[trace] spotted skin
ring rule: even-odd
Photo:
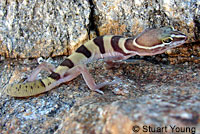
[[[182,34],[181,32],[177,31],[170,27],[161,27],[163,28],[152,29],[148,29],[143,32],[134,38],[135,37],[127,37],[112,35],[106,35],[98,37],[91,40],[82,45],[74,52],[69,56],[56,68],[54,70],[50,69],[51,73],[48,77],[40,80],[35,80],[35,77],[42,69],[39,67],[35,69],[31,76],[35,76],[28,79],[32,81],[28,81],[24,83],[12,84],[7,85],[5,89],[5,93],[11,96],[18,97],[22,97],[33,96],[41,93],[46,92],[60,85],[61,84],[71,80],[75,78],[79,75],[83,75],[83,78],[90,89],[99,93],[103,94],[100,88],[106,85],[111,85],[114,83],[102,83],[98,85],[94,82],[94,80],[89,73],[85,65],[89,62],[102,58],[110,64],[115,60],[123,60],[135,55],[139,55],[143,56],[145,55],[149,56],[163,53],[169,49],[179,46],[185,42],[187,38],[186,35]]]

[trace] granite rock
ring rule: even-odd
[[[200,112],[200,66],[197,64],[190,65],[184,64],[177,65],[155,64],[141,60],[132,60],[125,62],[119,62],[121,63],[119,67],[115,69],[105,69],[104,62],[98,61],[88,65],[88,68],[98,84],[105,81],[119,80],[117,84],[110,86],[103,87],[104,95],[102,95],[90,91],[84,81],[82,77],[79,77],[46,93],[37,96],[26,98],[14,98],[3,94],[2,90],[9,80],[11,83],[18,82],[19,80],[28,76],[33,68],[35,68],[37,64],[35,60],[27,60],[25,61],[7,61],[1,62],[0,82],[2,83],[0,86],[1,91],[0,100],[0,133],[28,133],[32,134],[39,133],[46,133],[50,134],[55,133],[79,133],[86,134],[90,133],[105,134],[111,133],[112,134],[123,134],[132,133],[135,125],[139,126],[141,128],[146,125],[154,128],[167,126],[167,134],[172,134],[170,126],[183,127],[181,128],[188,127],[192,130],[195,129],[196,133],[200,133],[199,120]],[[50,62],[58,65],[62,60],[62,58],[51,59]],[[48,75],[41,72],[40,77],[44,77]]]
[[[81,43],[88,38],[88,33],[87,29],[89,24],[90,7],[88,1],[83,0],[75,1],[57,0],[41,1],[35,0],[31,1],[23,0],[17,1],[11,0],[9,1],[1,1],[0,4],[0,54],[6,57],[15,58],[33,58],[42,56],[47,57],[61,55],[65,55],[70,53]]]
[[[152,0],[148,1],[140,0],[112,0],[108,1],[104,0],[98,0],[86,1],[82,0],[76,1],[54,0],[46,1],[35,1],[37,0],[29,1],[24,0],[16,1],[11,0],[9,1],[0,1],[0,53],[1,57],[18,58],[26,58],[49,57],[63,55],[68,55],[91,37],[107,34],[121,34],[136,35],[145,29],[145,28],[166,26],[170,25],[188,35],[188,43],[199,41],[200,33],[199,31],[200,27],[200,4],[198,0],[187,1],[189,0],[174,1],[164,0],[160,1]],[[193,55],[193,51],[191,51],[189,55]],[[96,32],[94,35],[92,31]],[[190,56],[188,60],[192,59]]]
[[[22,0],[16,1],[9,0],[0,2],[0,95],[0,133],[28,133],[32,134],[39,133],[46,133],[50,134],[55,133],[73,133],[122,134],[133,133],[134,129],[140,129],[139,133],[147,126],[156,129],[162,130],[168,134],[174,133],[171,127],[176,127],[177,132],[181,128],[200,133],[200,68],[199,63],[200,59],[199,34],[199,8],[200,3],[196,0],[188,1],[184,0],[178,1],[170,1],[164,0],[159,2],[154,0],[149,1],[139,0],[132,1],[126,0],[112,0],[108,1],[100,0],[86,1],[82,0],[76,1],[60,1],[56,0],[41,2],[43,1],[30,1]],[[159,27],[165,25],[171,25],[187,34],[189,39],[187,43],[175,49],[166,52],[167,56],[164,54],[157,56],[137,58],[137,56],[120,63],[118,68],[106,69],[104,62],[98,61],[88,65],[89,70],[97,83],[115,80],[119,82],[111,86],[107,86],[103,88],[105,95],[101,95],[90,91],[81,76],[46,93],[37,96],[26,98],[13,98],[3,93],[4,86],[10,83],[20,82],[20,79],[27,78],[40,61],[32,58],[39,57],[45,57],[70,54],[73,50],[88,39],[99,35],[108,34],[136,34],[148,27]],[[59,65],[66,57],[56,57],[47,61],[55,65]],[[49,75],[44,72],[39,74],[38,78],[42,78]],[[23,60],[19,59],[9,60],[4,57],[17,58],[30,58]],[[168,65],[168,59],[171,63],[177,65]],[[183,64],[175,64],[184,62]],[[195,63],[185,62],[190,61]]]
[[[93,2],[95,6],[94,11],[95,24],[97,28],[97,33],[100,35],[109,34],[113,34],[122,35],[120,34],[136,35],[141,32],[147,28],[166,26],[172,26],[176,29],[181,31],[188,36],[187,45],[177,48],[176,48],[169,52],[164,53],[169,56],[168,61],[172,64],[182,63],[187,62],[191,62],[200,63],[199,53],[200,53],[199,45],[200,37],[200,2],[197,0],[190,1],[186,0],[177,1],[167,0],[158,1],[154,0],[147,1],[143,0],[109,0],[111,1],[103,0],[94,0]],[[195,46],[192,49],[191,46]],[[182,51],[182,47],[185,49]]]
[[[134,35],[139,33],[146,28],[158,27],[165,26],[172,26],[176,29],[179,30],[188,35],[190,41],[199,41],[199,37],[200,33],[199,31],[200,25],[200,4],[198,0],[189,1],[187,0],[176,1],[176,0],[172,1],[166,0],[159,1],[153,0],[148,1],[142,0],[109,0],[111,1],[103,0],[94,0],[95,9],[94,7],[95,14],[94,12],[95,23],[97,26],[100,35],[109,34],[107,33],[114,34],[121,34],[124,32],[130,32]]]
[[[138,133],[142,134],[147,133],[147,134],[160,133],[168,134],[181,133],[200,133],[199,120],[200,115],[198,111],[200,102],[196,101],[196,97],[200,97],[199,95],[194,97],[185,95],[180,98],[180,96],[176,96],[166,95],[151,94],[151,95],[142,96],[132,100],[130,99],[121,101],[109,102],[109,98],[107,98],[100,103],[95,102],[87,104],[83,104],[75,106],[70,112],[71,112],[66,118],[64,122],[62,123],[61,128],[57,130],[56,134],[73,133],[80,133],[113,134],[129,134]],[[139,132],[136,131],[138,128]],[[158,129],[163,128],[165,129]]]

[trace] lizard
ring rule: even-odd
[[[163,53],[168,50],[176,47],[181,45],[185,43],[187,39],[187,36],[179,31],[175,30],[173,27],[167,26],[166,27],[154,28],[149,28],[145,30],[138,35],[134,37],[128,37],[117,35],[107,35],[99,36],[95,38],[90,40],[82,45],[75,51],[70,55],[56,68],[49,63],[45,63],[40,64],[37,68],[33,70],[32,74],[30,75],[25,83],[8,84],[5,89],[5,93],[11,96],[16,97],[27,97],[32,96],[46,92],[54,88],[75,78],[81,74],[86,83],[90,90],[95,91],[101,94],[105,93],[100,89],[106,85],[112,85],[112,82],[104,82],[100,84],[96,84],[86,67],[86,64],[95,60],[100,59],[104,59],[108,63],[112,63],[112,61],[125,60],[131,57],[136,55],[143,56],[150,56]],[[40,71],[45,69],[51,72],[46,78],[36,80],[36,78]]]

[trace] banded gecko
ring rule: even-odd
[[[13,84],[9,84],[5,89],[5,93],[11,96],[18,97],[22,97],[33,96],[41,93],[46,92],[58,86],[63,83],[70,81],[75,78],[82,73],[83,78],[88,86],[90,90],[103,94],[103,91],[100,90],[103,86],[112,84],[112,82],[105,82],[97,85],[92,77],[89,73],[87,69],[85,64],[92,61],[103,58],[107,63],[111,63],[116,60],[123,60],[127,59],[132,56],[136,55],[145,56],[149,56],[153,55],[160,54],[172,48],[179,46],[186,42],[187,36],[178,31],[175,30],[171,27],[162,27],[155,29],[147,29],[135,37],[126,37],[114,35],[106,35],[95,38],[89,41],[82,45],[74,52],[69,56],[55,69],[50,63],[45,63],[41,64],[34,70],[32,74],[27,80],[27,82],[23,83]],[[47,78],[36,80],[37,75],[43,68],[51,72],[51,74]]]

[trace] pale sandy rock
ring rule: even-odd
[[[91,30],[95,30],[97,35],[130,33],[130,35],[136,35],[146,28],[170,25],[183,32],[188,35],[188,42],[194,42],[199,41],[200,33],[199,31],[200,27],[200,4],[198,0],[188,1],[190,0],[165,0],[159,1],[153,0],[149,1],[141,0],[99,0],[87,1],[83,0],[75,1],[57,0],[55,1],[51,0],[43,2],[44,1],[30,1],[22,0],[18,2],[12,0],[8,1],[0,1],[0,55],[6,57],[14,58],[18,57],[20,58],[41,57],[39,56],[47,57],[70,54],[79,46],[89,39],[90,33]]]
[[[0,132],[4,134],[26,133],[33,134],[52,134],[56,132],[59,134],[72,134],[76,133],[83,134],[127,134],[131,133],[134,125],[138,125],[141,129],[145,125],[161,127],[159,126],[168,126],[168,132],[170,132],[170,125],[195,127],[196,134],[200,134],[200,111],[200,67],[198,64],[188,65],[175,65],[153,64],[149,62],[141,60],[134,60],[127,62],[123,62],[117,69],[105,69],[104,62],[100,61],[88,65],[88,68],[97,83],[119,79],[119,83],[109,86],[104,87],[104,95],[99,94],[89,90],[86,84],[81,76],[46,93],[37,96],[26,98],[14,98],[2,93],[2,89],[8,82],[12,83],[19,82],[21,78],[26,78],[37,65],[37,61],[35,60],[18,61],[20,60],[4,61],[0,62],[1,67],[0,76]],[[58,65],[62,60],[61,56],[57,58],[49,59],[49,62]],[[121,94],[116,95],[113,90],[118,89]],[[45,77],[49,75],[41,72],[40,76]]]
[[[121,34],[125,31],[133,32],[131,33],[136,34],[140,32],[145,28],[154,27],[166,26],[170,25],[183,32],[188,35],[190,41],[194,41],[199,40],[199,34],[200,36],[199,28],[200,20],[199,22],[200,12],[200,6],[198,0],[189,1],[187,0],[175,1],[177,0],[165,0],[159,1],[153,0],[149,1],[139,0],[112,0],[108,1],[104,0],[94,0],[95,10],[95,16],[97,21],[95,22],[98,28],[100,35],[108,33],[113,34]]]
[[[10,0],[12,1],[1,1],[0,4],[0,55],[13,58],[20,57],[20,58],[35,57],[43,56],[46,57],[67,54],[71,53],[77,45],[78,45],[88,38],[87,27],[89,23],[88,17],[89,19],[90,11],[89,4],[86,0],[72,1],[61,0],[38,1],[29,1],[23,0],[18,2]]]
[[[61,123],[61,127],[57,130],[56,134],[73,133],[79,133],[84,134],[88,133],[107,134],[132,134],[138,130],[140,134],[147,133],[147,134],[158,133],[164,133],[168,134],[179,133],[182,131],[182,133],[199,133],[200,131],[199,123],[198,119],[199,119],[198,105],[200,104],[199,101],[194,101],[196,97],[188,96],[183,96],[179,98],[178,96],[164,95],[153,94],[149,95],[143,96],[133,100],[116,101],[112,103],[106,102],[99,104],[92,103],[88,104],[82,104],[79,109],[77,105],[75,109],[72,108],[71,113],[68,115],[63,123]]]
[[[95,4],[94,13],[95,23],[98,30],[99,35],[110,34],[120,35],[125,33],[129,33],[131,35],[136,35],[141,32],[145,29],[148,28],[166,26],[172,26],[176,29],[183,32],[188,36],[187,45],[183,45],[178,48],[173,49],[170,53],[166,52],[165,54],[169,55],[170,57],[169,61],[173,64],[188,62],[200,63],[199,53],[200,49],[195,49],[199,46],[200,36],[200,4],[198,0],[189,1],[187,0],[175,1],[177,0],[165,0],[159,1],[153,0],[149,1],[139,0],[112,0],[108,1],[104,0],[94,0],[94,6]],[[182,47],[187,48],[182,51]]]

